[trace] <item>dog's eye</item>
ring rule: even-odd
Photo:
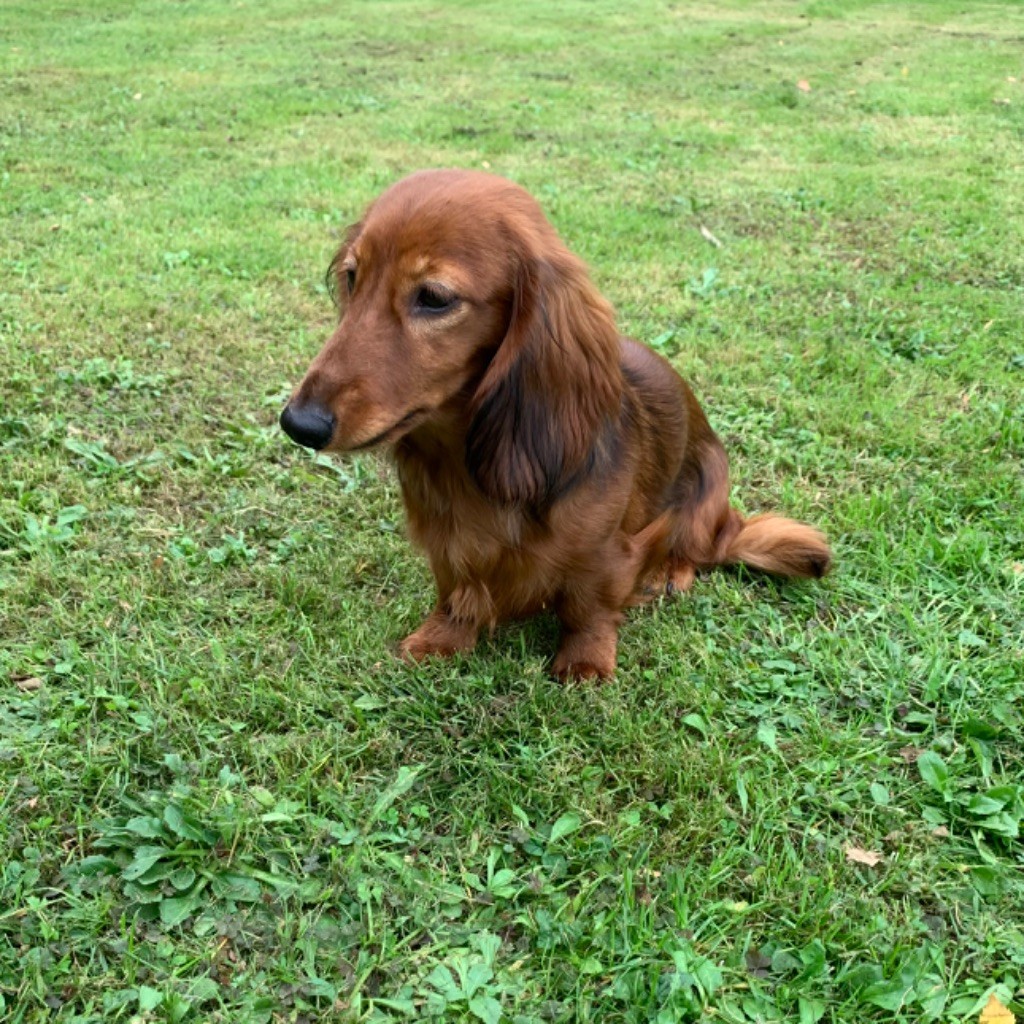
[[[351,267],[346,269],[346,284],[348,292],[351,296],[354,290],[356,282],[356,269]]]
[[[420,312],[437,313],[451,309],[457,302],[456,296],[432,286],[422,286],[417,292],[414,298],[414,310]]]

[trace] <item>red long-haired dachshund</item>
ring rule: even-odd
[[[342,317],[281,415],[281,426],[293,440],[310,448],[352,452],[387,445],[394,451],[411,538],[428,556],[438,591],[433,613],[399,645],[402,656],[414,660],[472,649],[483,626],[551,608],[563,629],[552,671],[560,678],[608,677],[615,669],[618,627],[625,607],[640,600],[653,581],[670,592],[687,590],[699,570],[737,562],[781,576],[820,577],[829,568],[831,552],[820,531],[774,514],[745,519],[729,504],[728,458],[689,387],[663,357],[618,333],[611,306],[597,291],[581,261],[566,248],[532,196],[508,180],[478,172],[437,170],[416,173],[388,189],[349,232],[329,271],[341,295]]]

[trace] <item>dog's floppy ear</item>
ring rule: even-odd
[[[362,220],[348,226],[339,247],[332,257],[325,275],[325,285],[330,296],[336,306],[340,306],[346,294],[345,283],[341,281],[342,273],[341,267],[344,261],[363,228]]]
[[[563,495],[592,463],[599,434],[606,423],[618,416],[621,396],[620,342],[611,307],[592,284],[581,261],[565,249],[547,256],[519,258],[515,272],[513,307],[508,330],[473,398],[466,454],[468,469],[483,492],[494,501],[542,510]]]

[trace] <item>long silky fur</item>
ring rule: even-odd
[[[723,562],[727,564],[741,563],[764,572],[787,577],[820,578],[827,572],[831,561],[831,551],[822,533],[812,526],[772,514],[762,514],[744,520],[740,530],[727,548]]]
[[[480,384],[471,406],[473,413],[467,437],[466,466],[484,493],[496,502],[540,510],[560,498],[592,457],[603,424],[617,415],[621,401],[622,375],[619,363],[619,338],[611,308],[591,283],[581,262],[565,250],[551,260],[533,259],[518,268],[509,329]]]

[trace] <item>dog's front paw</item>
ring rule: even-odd
[[[421,637],[419,629],[399,643],[397,647],[397,654],[404,660],[411,662],[419,662],[430,656],[448,657],[454,654],[458,648]]]
[[[574,680],[607,679],[614,675],[616,664],[617,638],[617,615],[600,621],[591,622],[586,630],[565,630],[552,665],[552,674],[562,681]]]
[[[589,657],[582,653],[560,650],[556,656],[552,665],[552,674],[561,681],[605,680],[613,676],[615,669],[615,658],[601,657],[598,651]]]
[[[419,662],[430,656],[448,657],[460,651],[469,650],[476,644],[477,631],[463,623],[458,622],[439,612],[435,612],[416,630],[398,644],[397,652],[405,661]]]
[[[609,679],[614,673],[614,667],[599,666],[587,661],[569,663],[560,667],[556,664],[553,668],[553,675],[562,682],[601,680]]]

